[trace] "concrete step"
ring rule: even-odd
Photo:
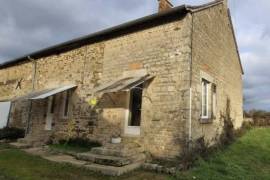
[[[135,155],[131,157],[126,158],[122,157],[110,156],[100,155],[94,154],[90,152],[86,152],[88,153],[81,153],[77,154],[76,158],[80,160],[88,161],[94,163],[104,165],[119,167],[123,166],[136,162],[144,162],[146,158],[146,156],[142,153]]]
[[[88,152],[89,153],[81,153],[77,154],[76,158],[80,160],[89,161],[93,163],[104,165],[114,166],[119,167],[130,164],[131,162],[131,160],[127,158],[118,157],[114,156],[111,156],[99,155]]]
[[[91,149],[91,153],[101,155],[111,156],[124,157],[130,157],[143,152],[144,150],[143,148],[137,145],[132,145],[132,146],[121,144],[106,144],[105,146],[93,148]]]
[[[17,139],[18,144],[19,143],[23,143],[26,144],[27,142],[26,138],[21,138]]]
[[[11,142],[13,143],[9,143],[10,145],[16,148],[23,149],[30,148],[31,146],[31,145],[23,143],[15,142]]]
[[[41,146],[45,144],[46,144],[46,143],[49,139],[49,137],[45,136],[46,137],[42,136],[36,136],[32,135],[28,135],[24,138],[21,138],[16,141],[20,143],[28,144],[35,147]]]
[[[50,155],[46,156],[42,156],[43,158],[48,160],[51,161],[61,163],[66,163],[81,167],[85,167],[85,166],[87,162],[85,161],[78,160],[73,157],[74,156],[64,155]]]
[[[84,165],[85,168],[95,172],[101,173],[105,175],[115,176],[119,176],[125,173],[127,173],[136,169],[140,168],[142,165],[142,163],[138,162],[137,163],[133,163],[125,166],[119,167],[109,166],[105,165],[95,164]]]

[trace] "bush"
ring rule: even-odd
[[[198,138],[192,145],[192,148],[188,147],[183,149],[182,155],[181,156],[181,160],[182,168],[183,170],[187,170],[192,167],[195,161],[202,157],[204,157],[208,156],[210,149],[208,145],[205,141],[205,139],[204,137],[200,137],[202,138]]]
[[[9,140],[15,140],[19,138],[23,138],[25,135],[25,131],[22,129],[11,127],[6,127],[2,129],[0,129],[0,140],[6,139]]]
[[[227,99],[226,111],[221,117],[224,124],[223,125],[222,133],[219,136],[217,133],[217,144],[210,146],[209,145],[205,140],[204,136],[198,139],[192,143],[192,148],[188,147],[183,149],[183,151],[181,161],[184,170],[191,168],[195,161],[199,159],[199,158],[206,159],[210,156],[209,155],[218,150],[226,147],[232,143],[239,137],[243,136],[247,131],[251,129],[253,125],[252,122],[243,122],[242,127],[236,130],[234,129],[233,120],[230,115],[230,101],[231,100]]]
[[[63,144],[73,146],[75,146],[87,148],[98,147],[102,145],[99,142],[90,140],[85,138],[81,138],[77,137],[78,138],[71,138],[67,140],[59,140],[59,144]]]

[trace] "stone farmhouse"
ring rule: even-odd
[[[96,153],[112,155],[109,150],[119,151],[117,155],[137,149],[151,154],[156,157],[163,158],[173,158],[179,156],[184,149],[201,137],[210,144],[216,143],[224,125],[224,117],[228,111],[236,129],[242,126],[243,119],[242,68],[230,14],[226,0],[217,0],[203,5],[195,6],[184,5],[175,7],[167,0],[159,0],[159,12],[148,16],[73,40],[56,45],[4,63],[0,65],[0,107],[1,117],[8,126],[25,128],[27,134],[23,141],[35,145],[40,145],[49,141],[56,142],[61,139],[72,137],[87,138],[101,143],[105,146],[95,149]],[[111,144],[112,139],[121,143]],[[7,117],[6,122],[3,113]]]

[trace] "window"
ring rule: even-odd
[[[63,117],[66,118],[68,117],[69,109],[69,105],[70,101],[69,103],[70,99],[70,91],[65,91],[63,94],[64,97],[63,98],[62,106],[63,108],[62,107],[63,113]]]
[[[130,109],[131,115],[129,119],[128,126],[140,126],[141,121],[141,117],[142,99],[143,86],[142,84],[137,86],[132,89],[131,88],[130,95]]]
[[[216,117],[216,108],[217,104],[216,91],[216,85],[214,84],[212,84],[212,118],[215,119]]]
[[[209,118],[209,114],[208,116],[209,110],[208,104],[209,98],[208,100],[209,95],[208,94],[208,88],[209,82],[207,81],[208,80],[202,79],[202,112],[201,114],[202,118]]]

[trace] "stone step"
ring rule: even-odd
[[[90,152],[86,152],[88,153],[81,153],[77,154],[76,158],[80,160],[89,161],[93,163],[104,165],[119,167],[123,166],[136,162],[144,162],[146,158],[146,156],[142,153],[135,155],[131,157],[126,158],[122,157],[110,156],[94,154]]]
[[[85,166],[87,162],[85,161],[78,160],[73,157],[74,156],[64,155],[50,155],[46,156],[42,156],[43,158],[48,160],[51,161],[61,163],[66,163],[81,167],[85,167]]]
[[[34,139],[22,138],[24,139],[18,139],[17,142],[23,144],[28,144],[29,146],[36,147],[44,145],[45,143],[42,141]]]
[[[23,149],[29,148],[32,146],[30,145],[25,143],[13,142],[8,144],[10,144],[10,145],[16,148]]]
[[[112,156],[99,155],[91,153],[81,153],[77,154],[76,158],[80,160],[89,161],[93,163],[105,165],[120,167],[126,165],[130,164],[132,162],[129,159],[120,157]]]
[[[141,153],[145,150],[142,147],[138,146],[130,147],[123,145],[107,145],[100,147],[96,147],[91,149],[91,153],[101,155],[113,156],[122,157],[128,157],[133,156],[137,154]]]
[[[26,138],[21,138],[17,140],[18,143],[27,144],[29,144],[29,140]]]
[[[105,175],[115,176],[119,176],[125,173],[127,173],[136,169],[140,168],[142,165],[141,161],[136,163],[133,163],[125,166],[119,167],[110,166],[97,164],[91,164],[83,166],[85,167],[85,168],[95,172],[101,173]]]

